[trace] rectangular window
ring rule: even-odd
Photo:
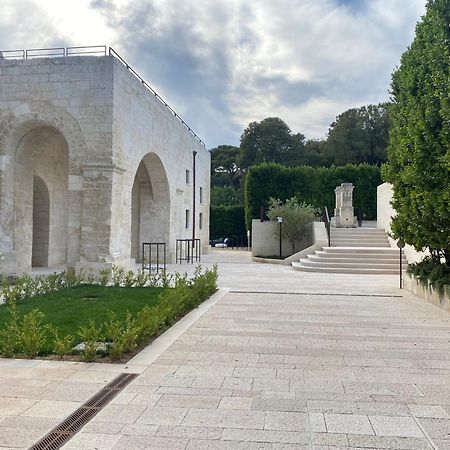
[[[190,171],[187,169],[186,168],[185,174],[186,180],[186,184],[189,184],[190,182]]]
[[[199,201],[201,205],[203,202],[203,189],[204,188],[200,187],[199,196]]]
[[[203,229],[203,213],[199,213],[199,229]]]
[[[190,216],[190,212],[191,211],[187,210],[185,212],[185,228],[187,229],[189,228]]]

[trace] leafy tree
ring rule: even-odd
[[[225,145],[221,145],[211,150],[211,164],[212,186],[220,186],[229,185],[236,189],[241,186],[242,172],[237,164],[240,152],[239,147]]]
[[[287,165],[297,165],[300,161],[302,151],[304,147],[305,137],[301,134],[293,134],[287,124],[279,118],[275,117],[270,117],[258,122],[253,122],[248,125],[241,137],[240,147],[241,151],[239,162],[240,167],[244,169],[256,164],[264,162],[275,162]]]
[[[392,221],[393,237],[400,237],[420,251],[428,248],[436,262],[444,261],[448,269],[450,265],[450,79],[450,0],[428,0],[426,14],[417,25],[415,37],[409,49],[402,55],[400,67],[394,72],[392,79],[392,92],[394,103],[390,114],[393,125],[390,133],[389,162],[383,172],[385,179],[393,184],[394,195],[392,204],[398,214]]]
[[[211,196],[210,200],[211,206],[224,206],[243,205],[243,189],[234,189],[230,186],[213,186],[211,189]]]
[[[301,164],[314,167],[320,167],[329,166],[330,164],[328,155],[325,153],[326,147],[326,140],[311,139],[306,141],[303,154],[301,160]]]
[[[270,198],[269,201],[269,208],[267,215],[271,221],[277,221],[277,217],[281,216],[283,218],[282,227],[282,233],[290,242],[292,246],[292,254],[295,253],[295,243],[299,241],[310,233],[310,225],[316,217],[317,211],[313,206],[303,203],[299,203],[296,197],[289,198],[284,203],[278,199]],[[277,236],[279,236],[279,230],[277,227]]]
[[[363,107],[350,109],[339,115],[331,125],[328,134],[325,146],[326,159],[331,163],[338,165],[342,165],[350,163],[359,163],[380,164],[385,162],[387,149],[389,141],[389,130],[390,126],[389,111],[389,104],[385,104],[363,106]]]

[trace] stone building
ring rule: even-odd
[[[177,115],[118,59],[105,52],[104,56],[49,57],[30,59],[0,59],[0,273],[28,272],[32,267],[72,266],[98,269],[113,264],[128,266],[140,259],[141,242],[165,242],[168,247],[168,261],[174,261],[176,239],[193,237],[192,225],[195,217],[195,237],[200,238],[203,247],[207,247],[209,235],[209,207],[210,155],[196,135],[181,121]],[[196,170],[195,209],[193,186],[194,157]]]

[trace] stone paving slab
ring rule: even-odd
[[[219,282],[227,291],[182,331],[176,331],[173,342],[142,353],[135,363],[126,365],[0,360],[0,448],[25,448],[53,427],[59,416],[66,415],[120,372],[136,370],[140,375],[63,448],[70,449],[272,449],[340,449],[450,449],[450,315],[399,290],[396,276],[321,275],[291,271],[288,267],[253,264],[245,253],[226,251],[208,255],[206,265],[221,260]],[[20,426],[27,431],[18,433]]]

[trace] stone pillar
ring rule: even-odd
[[[354,186],[350,183],[343,183],[335,189],[336,201],[335,216],[331,218],[331,227],[357,227],[357,219],[354,215],[354,211],[352,202]]]
[[[125,171],[113,164],[94,164],[85,165],[83,169],[83,186],[82,217],[80,247],[80,260],[76,265],[77,271],[84,269],[95,274],[100,270],[113,267],[111,265],[128,266],[130,261],[129,256],[127,257],[114,250],[115,242],[119,237],[118,231],[113,225],[113,209],[116,205],[114,192],[119,179]]]

